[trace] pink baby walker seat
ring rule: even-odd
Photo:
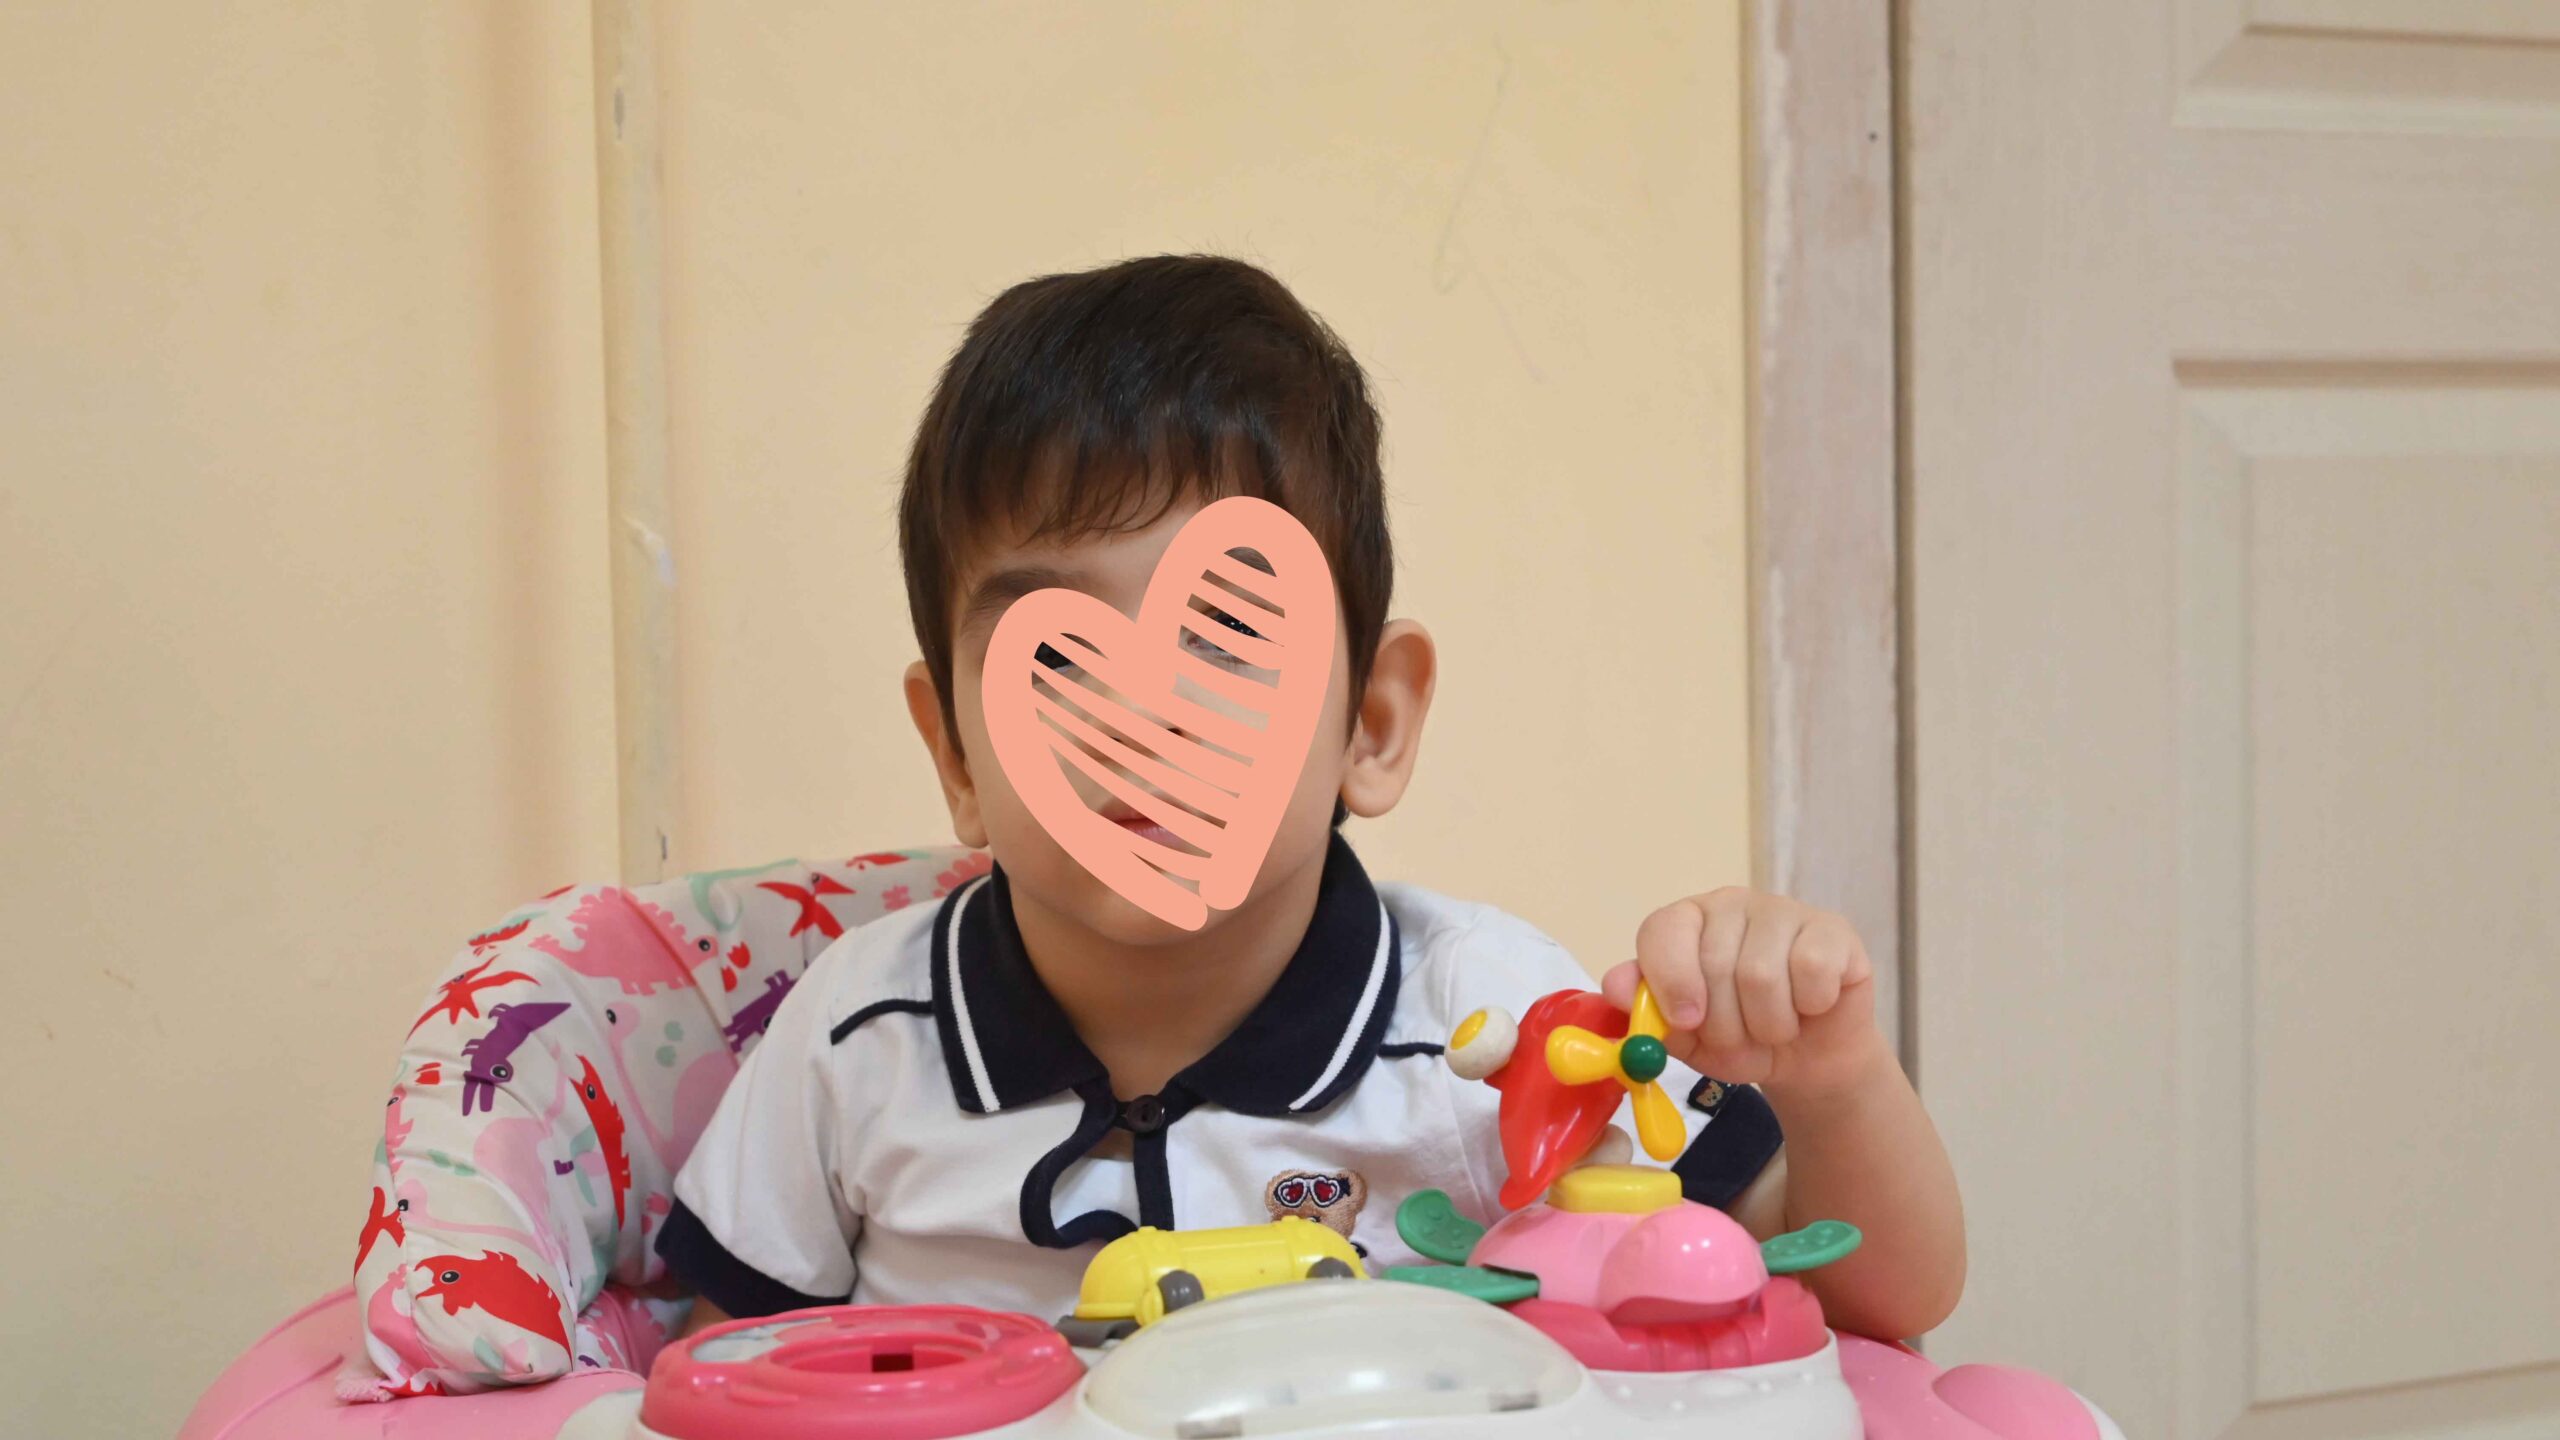
[[[405,1027],[357,1247],[352,1286],[289,1319],[215,1382],[181,1432],[182,1440],[260,1440],[269,1436],[418,1434],[430,1411],[450,1418],[455,1436],[549,1436],[534,1410],[555,1416],[577,1408],[572,1391],[633,1384],[686,1311],[653,1247],[679,1170],[737,1068],[811,958],[848,929],[909,904],[929,904],[989,867],[983,853],[947,846],[705,873],[638,887],[591,885],[561,889],[470,938]],[[423,1395],[478,1398],[423,1406],[347,1403]],[[570,1388],[529,1382],[586,1377]]]
[[[1761,1251],[1724,1215],[1695,1205],[1654,1217],[1533,1204],[1484,1229],[1454,1214],[1439,1217],[1449,1255],[1512,1296],[1501,1307],[1394,1274],[1354,1286],[1288,1286],[1197,1306],[1106,1352],[1075,1349],[1046,1320],[948,1307],[834,1307],[727,1325],[668,1347],[687,1310],[654,1249],[678,1172],[742,1060],[817,952],[851,928],[909,904],[931,904],[990,867],[984,854],[948,846],[699,874],[644,887],[586,886],[559,890],[470,939],[405,1027],[364,1215],[352,1216],[354,1283],[290,1317],[226,1370],[200,1399],[178,1440],[777,1440],[781,1437],[1000,1435],[1018,1440],[1247,1434],[1242,1412],[1201,1429],[1198,1385],[1228,1388],[1210,1408],[1302,1402],[1340,1415],[1306,1434],[1534,1435],[1553,1440],[1669,1429],[1698,1440],[2122,1440],[2100,1413],[2053,1380],[1993,1366],[1940,1369],[1907,1349],[1828,1331],[1810,1291],[1763,1265]],[[1509,1413],[1456,1419],[1448,1408],[1481,1389]],[[1807,1385],[1781,1412],[1749,1409]],[[1428,1191],[1411,1206],[1422,1217],[1447,1198]]]

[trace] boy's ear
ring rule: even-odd
[[[904,693],[912,720],[935,766],[957,839],[964,845],[983,849],[989,843],[967,763],[956,738],[946,731],[941,703],[926,663],[919,659],[906,668],[903,681]]]
[[[1340,797],[1351,813],[1368,819],[1385,814],[1399,801],[1412,777],[1422,731],[1436,683],[1436,649],[1426,630],[1414,620],[1389,621],[1382,634],[1364,693],[1359,699]]]

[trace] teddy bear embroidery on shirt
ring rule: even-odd
[[[1315,1220],[1348,1239],[1368,1196],[1368,1186],[1359,1172],[1343,1170],[1287,1170],[1274,1177],[1266,1186],[1265,1202],[1273,1221],[1291,1216]]]

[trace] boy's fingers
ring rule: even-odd
[[[1623,961],[1610,969],[1602,978],[1602,993],[1612,1004],[1622,1009],[1633,1009],[1634,993],[1642,975],[1636,961]]]
[[[1855,937],[1844,924],[1823,918],[1808,924],[1792,949],[1789,965],[1794,1007],[1802,1016],[1818,1016],[1829,1012],[1837,1002],[1847,979],[1850,953],[1857,948]]]
[[[1747,906],[1737,898],[1731,903],[1720,903],[1724,898],[1721,892],[1708,898],[1696,962],[1702,975],[1704,1010],[1703,1020],[1696,1027],[1701,1042],[1713,1049],[1735,1049],[1748,1043],[1748,1033],[1734,981],[1748,922]]]
[[[1797,1037],[1797,1010],[1790,979],[1790,955],[1802,932],[1793,915],[1763,912],[1752,921],[1744,937],[1736,971],[1736,985],[1748,1038],[1753,1043],[1773,1047],[1788,1045]]]
[[[1870,982],[1874,977],[1873,965],[1862,941],[1852,929],[1849,934],[1849,953],[1843,968],[1842,981],[1844,986],[1864,984]]]
[[[1693,901],[1681,901],[1654,911],[1640,926],[1636,943],[1637,966],[1673,1030],[1695,1029],[1707,1011],[1707,996],[1699,962],[1701,937],[1709,921]],[[1632,1005],[1632,986],[1626,1003]]]
[[[1774,1054],[1764,1047],[1746,1045],[1735,1049],[1713,1050],[1702,1048],[1681,1057],[1683,1062],[1702,1075],[1730,1084],[1755,1084],[1766,1078],[1774,1064]]]

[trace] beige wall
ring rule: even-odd
[[[300,1300],[344,1283],[392,1054],[448,945],[528,893],[610,866],[613,849],[592,164],[584,14],[552,6],[58,5],[0,7],[0,905],[11,931],[0,1057],[0,1434],[53,1437],[166,1435],[220,1363]]]
[[[1446,673],[1414,792],[1394,816],[1350,830],[1375,871],[1508,905],[1596,962],[1624,958],[1644,910],[1693,888],[1745,878],[1748,854],[1741,404],[1738,22],[1732,5],[1361,4],[1124,8],[1038,25],[1029,6],[823,7],[755,26],[714,5],[679,5],[667,36],[670,313],[683,615],[686,861],[724,863],[949,832],[896,688],[912,655],[890,517],[907,439],[933,374],[980,303],[1014,279],[1145,251],[1211,248],[1266,263],[1340,330],[1379,382],[1401,567],[1397,607],[1440,637]]]
[[[0,11],[0,896],[19,929],[0,1026],[0,1410],[11,1434],[165,1434],[219,1363],[299,1300],[341,1281],[388,1057],[444,950],[516,898],[611,867],[613,802],[586,15],[575,5],[146,7],[61,3]],[[669,303],[686,788],[679,864],[923,841],[948,834],[894,692],[908,637],[888,519],[906,434],[933,369],[983,298],[1026,273],[1166,248],[1228,249],[1268,263],[1336,324],[1373,369],[1386,407],[1404,612],[1440,634],[1447,673],[1416,793],[1395,817],[1353,831],[1377,871],[1505,903],[1605,963],[1652,902],[1744,873],[1746,817],[1735,19],[1729,4],[1576,7],[1435,3],[1118,11],[1104,20],[1023,7],[674,7],[667,24]]]

